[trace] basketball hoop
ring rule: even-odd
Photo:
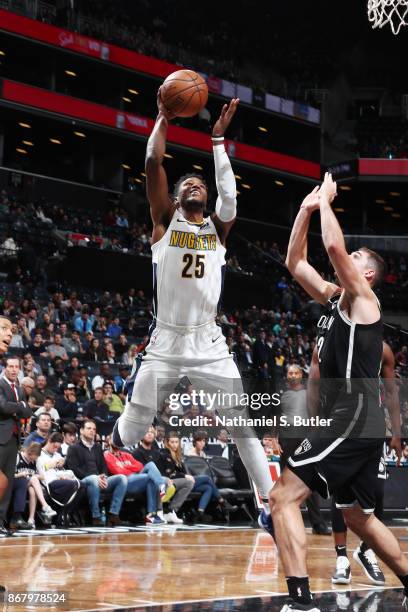
[[[368,0],[368,18],[371,23],[373,28],[381,28],[385,25],[390,24],[393,34],[397,35],[403,26],[408,26],[408,0]]]

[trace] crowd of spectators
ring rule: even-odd
[[[168,0],[161,3],[160,16],[148,2],[140,1],[133,7],[125,2],[119,2],[114,5],[106,3],[103,8],[94,0],[82,1],[73,11],[65,6],[58,10],[42,2],[37,17],[44,22],[59,25],[102,40],[171,62],[198,70],[264,91],[304,101],[308,89],[320,89],[328,86],[337,70],[337,65],[326,35],[322,34],[318,44],[313,36],[302,28],[282,28],[289,24],[290,16],[281,8],[278,13],[261,9],[264,17],[260,21],[249,2],[245,0],[233,11],[222,10],[217,18],[217,28],[203,26],[210,21],[204,5],[192,12],[186,2],[175,14],[173,4]],[[263,57],[263,66],[259,67],[259,57]],[[276,27],[276,19],[279,19],[280,27]],[[242,45],[243,36],[247,44]],[[247,23],[254,19],[253,25]],[[242,20],[243,13],[247,17]]]

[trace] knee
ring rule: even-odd
[[[270,508],[272,513],[277,513],[283,508],[284,502],[285,493],[283,489],[278,482],[274,486],[269,493],[269,502]]]
[[[372,515],[365,514],[360,507],[357,506],[349,509],[342,509],[343,517],[347,527],[357,534],[363,529],[365,525]]]
[[[99,489],[99,477],[96,475],[91,475],[86,478],[85,485],[90,488],[94,488]]]
[[[128,480],[127,476],[123,475],[119,475],[118,480],[118,485],[122,486],[127,487],[128,481]]]

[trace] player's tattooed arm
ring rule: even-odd
[[[151,215],[154,227],[153,232],[153,242],[159,240],[165,231],[170,221],[175,208],[169,194],[167,176],[163,164],[164,155],[166,150],[166,145],[168,121],[171,118],[164,108],[161,102],[159,89],[158,98],[158,107],[159,111],[154,128],[148,140],[145,159],[146,185],[147,195],[150,207]]]
[[[286,265],[291,274],[310,296],[321,304],[325,304],[338,288],[335,284],[325,281],[315,269],[308,261],[307,241],[307,237],[312,213],[319,208],[319,187],[315,187],[311,193],[307,195],[303,201],[298,214],[293,225],[288,247],[286,261]]]

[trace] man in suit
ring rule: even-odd
[[[20,419],[32,417],[32,412],[25,399],[25,392],[18,384],[18,376],[20,369],[20,359],[16,357],[8,357],[0,379],[0,507],[0,521],[4,520],[10,500],[16,463],[17,451],[19,447],[21,434]],[[11,324],[8,319],[0,318],[0,352],[6,352],[11,338]],[[1,532],[4,527],[0,526]]]

